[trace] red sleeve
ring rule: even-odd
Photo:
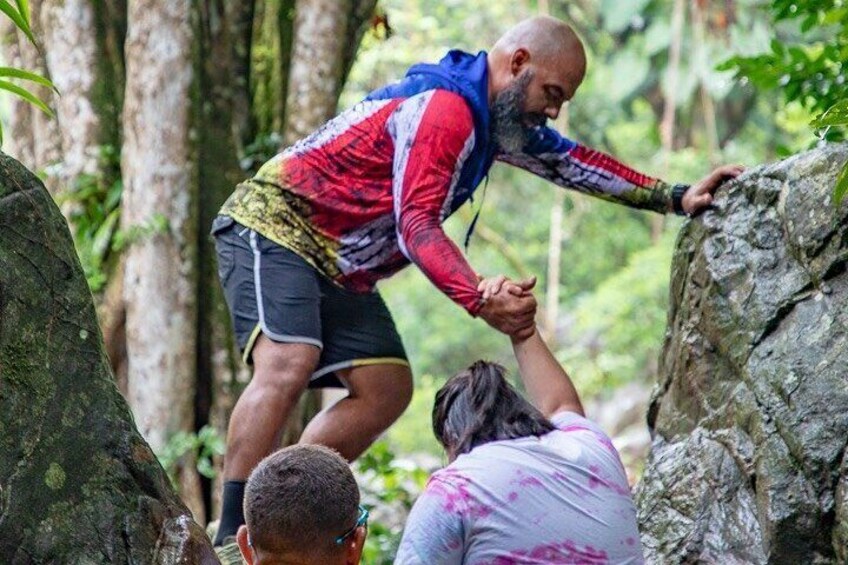
[[[444,233],[441,224],[447,214],[461,168],[475,142],[473,120],[469,107],[461,96],[447,91],[435,90],[412,97],[399,106],[392,118],[389,126],[395,142],[393,193],[399,244],[401,251],[420,268],[433,284],[472,315],[476,315],[481,306],[481,296],[477,289],[477,277],[458,248]]]

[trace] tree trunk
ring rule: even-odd
[[[251,66],[253,35],[253,22],[256,11],[253,0],[233,3],[225,1],[224,12],[224,18],[228,31],[232,55],[230,84],[232,89],[232,100],[233,126],[238,158],[242,157],[244,153],[244,146],[254,140],[256,133],[256,121],[251,111],[251,97],[250,93],[251,75]]]
[[[284,143],[290,145],[309,134],[335,115],[339,96],[359,43],[362,25],[373,12],[376,1],[348,0],[344,3],[337,0],[299,0],[296,7],[295,34],[289,76]]]
[[[56,206],[39,180],[16,161],[0,153],[0,291],[0,491],[3,505],[0,520],[0,563],[217,563],[208,539],[171,488],[153,453],[135,428],[126,403],[116,389],[105,358],[92,300],[66,224]]]
[[[190,0],[179,0],[163,3],[153,0],[130,0],[128,7],[128,26],[125,50],[127,79],[123,112],[124,143],[121,162],[124,187],[122,207],[123,231],[135,235],[126,252],[125,276],[126,324],[128,364],[128,397],[142,433],[156,452],[162,450],[174,433],[194,431],[194,403],[196,372],[196,329],[197,249],[196,186],[191,165],[193,157],[190,141],[190,91],[193,78]],[[198,517],[203,515],[198,477],[190,457],[185,458],[179,471],[180,493]]]
[[[256,49],[251,58],[250,89],[257,136],[265,137],[272,133],[279,133],[283,130],[293,30],[293,15],[295,7],[295,0],[281,0],[277,2],[256,2],[253,25],[252,44]]]
[[[671,38],[669,48],[669,56],[663,113],[660,125],[660,134],[663,151],[663,168],[662,175],[667,178],[669,157],[674,148],[674,133],[677,99],[676,101],[685,14],[685,0],[674,0],[671,24]],[[665,218],[662,214],[651,217],[651,236],[652,242],[657,243],[661,237],[665,224]]]
[[[238,369],[240,364],[227,309],[217,276],[214,246],[209,234],[209,228],[221,205],[243,176],[238,160],[239,148],[242,143],[243,128],[250,124],[242,112],[246,112],[247,92],[249,65],[245,65],[245,52],[249,58],[250,36],[244,32],[243,12],[227,8],[223,0],[204,0],[199,2],[195,20],[195,62],[196,82],[193,107],[198,138],[197,153],[198,180],[200,196],[197,202],[197,216],[200,222],[197,236],[198,265],[197,308],[197,390],[195,400],[195,428],[211,424],[217,429],[226,431],[228,419],[241,388],[239,378],[248,379]],[[218,500],[212,500],[220,490],[204,479],[204,500],[208,515],[217,515]]]
[[[88,0],[43,0],[41,11],[42,38],[47,66],[51,79],[61,94],[56,99],[56,116],[60,137],[62,160],[61,168],[57,171],[59,184],[66,190],[72,187],[81,174],[95,174],[98,166],[98,148],[100,144],[101,122],[93,98],[97,78],[98,61],[101,56],[98,50],[94,8]],[[108,129],[114,131],[114,123]]]
[[[32,132],[32,161],[24,163],[36,172],[44,175],[47,188],[55,197],[62,189],[55,168],[61,161],[61,136],[57,121],[38,110],[30,107],[30,118],[29,122]],[[43,54],[21,33],[17,32],[18,46],[21,62],[20,67],[51,79]],[[30,2],[31,25],[36,38],[42,37],[42,27],[40,22],[43,0],[34,0]],[[34,84],[28,86],[31,92],[40,98],[50,107],[55,110],[56,105],[53,91],[45,87]]]
[[[34,143],[31,114],[34,110],[29,103],[18,97],[11,97],[8,128],[5,128],[3,147],[8,154],[13,156],[22,162],[34,167]],[[13,67],[20,68],[24,67],[18,41],[17,32],[12,20],[4,17],[0,19],[0,36],[2,40],[4,53],[6,54],[8,64]]]
[[[694,41],[693,52],[699,74],[699,92],[703,115],[703,121],[708,159],[712,167],[719,165],[719,147],[715,104],[707,88],[708,77],[705,76],[706,69],[710,67],[710,63],[707,59],[708,55],[705,48],[706,34],[706,25],[705,16],[702,6],[697,0],[693,0],[691,4],[692,22]]]

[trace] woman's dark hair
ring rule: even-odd
[[[543,435],[555,429],[554,425],[537,409],[521,396],[504,378],[505,370],[501,365],[480,360],[474,363],[467,369],[450,378],[436,394],[432,417],[434,434],[452,459],[480,445],[493,441]]]

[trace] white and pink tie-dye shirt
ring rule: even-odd
[[[643,560],[633,501],[620,458],[607,435],[593,422],[575,413],[563,412],[551,418],[557,430],[543,436],[491,442],[475,448],[432,476],[409,516],[395,563],[436,565],[441,564],[493,565],[528,564],[642,564]]]

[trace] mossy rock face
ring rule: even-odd
[[[684,225],[677,243],[672,271],[669,325],[661,358],[661,376],[648,414],[654,440],[636,502],[647,560],[659,563],[848,563],[848,340],[848,200],[836,209],[830,200],[837,174],[848,158],[848,144],[831,145],[749,171],[718,192],[715,209]]]
[[[0,563],[218,563],[208,539],[171,487],[156,458],[135,427],[128,406],[116,388],[104,351],[93,302],[65,220],[39,179],[14,159],[0,153]]]

